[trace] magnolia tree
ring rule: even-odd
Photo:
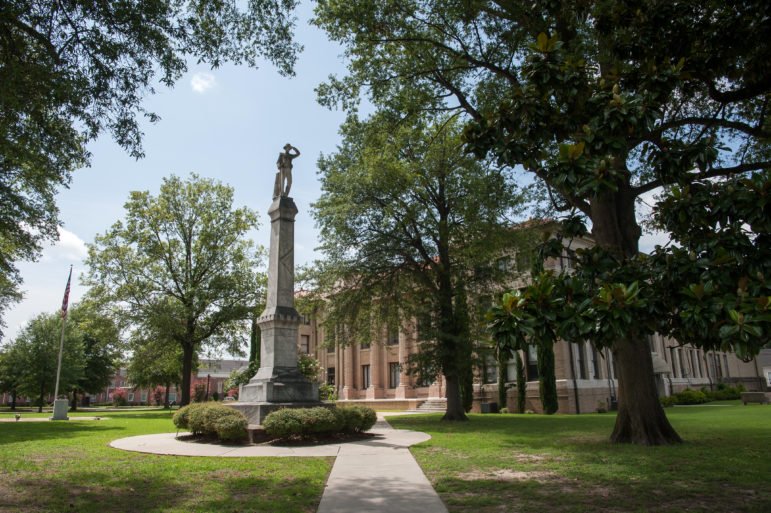
[[[612,351],[619,370],[619,410],[612,441],[662,445],[681,441],[659,405],[646,335],[656,331],[705,348],[722,347],[748,358],[769,340],[769,182],[771,129],[768,104],[771,93],[771,4],[765,1],[730,2],[706,0],[615,2],[554,1],[352,0],[347,2],[319,1],[315,22],[343,45],[350,60],[348,77],[333,78],[319,89],[322,102],[354,110],[363,92],[379,107],[407,116],[421,110],[456,110],[467,115],[466,150],[524,169],[542,188],[554,211],[568,214],[559,235],[567,240],[589,229],[597,247],[574,255],[579,272],[576,276],[544,276],[564,302],[538,316],[545,329],[571,340],[587,339]],[[638,197],[660,189],[664,196],[654,220],[678,242],[643,258],[638,252],[642,226],[635,209]],[[500,305],[519,322],[510,321],[512,333],[528,333],[534,318],[519,310],[520,297]],[[563,252],[557,239],[544,248],[543,256]],[[545,317],[558,306],[555,319]]]

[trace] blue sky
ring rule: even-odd
[[[144,145],[146,157],[138,161],[131,158],[106,135],[88,147],[93,155],[91,167],[75,171],[70,188],[61,191],[58,197],[62,226],[59,243],[45,249],[39,262],[20,262],[25,299],[6,313],[6,340],[12,339],[29,320],[43,312],[54,312],[60,307],[70,264],[74,266],[70,303],[79,301],[86,289],[79,285],[79,276],[84,270],[85,245],[123,216],[123,206],[132,190],[148,190],[157,195],[162,178],[174,174],[185,178],[192,172],[221,181],[235,188],[235,206],[248,206],[262,215],[260,228],[250,236],[258,244],[267,245],[269,240],[267,209],[270,204],[277,155],[288,141],[299,148],[303,155],[294,161],[292,194],[299,209],[295,229],[295,261],[299,266],[316,259],[317,233],[309,209],[321,192],[316,173],[316,162],[319,155],[334,152],[339,141],[338,128],[344,119],[343,112],[329,110],[317,104],[314,89],[331,74],[345,74],[341,47],[328,41],[324,33],[308,24],[312,6],[304,1],[298,11],[296,38],[305,48],[299,58],[294,78],[283,77],[267,62],[257,70],[244,67],[224,66],[215,70],[193,64],[173,89],[158,88],[157,94],[146,99],[145,106],[162,117],[159,123],[145,126]],[[647,235],[640,242],[644,252],[664,240],[660,235]]]
[[[343,113],[330,111],[316,103],[314,88],[331,74],[344,72],[341,48],[328,41],[324,33],[308,24],[311,11],[311,3],[305,2],[299,7],[296,38],[305,48],[296,64],[296,77],[284,78],[267,62],[255,70],[244,67],[224,66],[215,70],[191,64],[189,72],[171,89],[159,87],[156,95],[146,98],[145,106],[161,116],[161,121],[144,129],[145,158],[135,162],[106,135],[89,146],[93,156],[91,167],[76,171],[69,189],[62,190],[57,199],[63,224],[59,244],[46,248],[39,262],[20,263],[25,299],[6,313],[6,339],[13,339],[26,322],[41,312],[54,312],[60,307],[70,264],[75,265],[70,303],[78,301],[85,291],[77,278],[84,269],[85,245],[123,216],[123,206],[131,190],[148,190],[157,195],[162,178],[171,174],[186,177],[192,172],[221,181],[235,188],[235,206],[249,206],[261,215],[261,228],[251,235],[257,244],[267,245],[269,238],[267,210],[271,202],[277,155],[288,141],[299,148],[303,155],[294,161],[292,194],[299,209],[296,221],[296,264],[303,264],[315,259],[316,230],[308,208],[321,195],[316,173],[316,161],[320,154],[334,152],[339,139],[338,128],[344,119]]]

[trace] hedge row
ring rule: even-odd
[[[377,419],[375,411],[370,408],[359,406],[336,408],[315,407],[311,408],[287,408],[279,410],[268,415],[263,422],[263,426],[267,434],[276,438],[287,438],[294,437],[305,438],[317,435],[340,433],[356,433],[366,431],[374,425]]]
[[[180,429],[186,429],[197,435],[214,436],[223,441],[239,441],[246,438],[248,422],[246,418],[241,412],[220,403],[212,402],[193,403],[178,410],[173,417],[174,424]]]
[[[660,400],[663,406],[668,407],[676,404],[683,405],[690,405],[701,404],[717,400],[732,400],[741,398],[741,393],[746,389],[740,384],[736,387],[727,386],[723,384],[719,384],[717,390],[711,391],[705,388],[698,390],[686,389],[680,392],[667,397],[662,397]]]

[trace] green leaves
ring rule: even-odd
[[[43,243],[57,240],[58,210],[54,199],[57,189],[68,186],[72,171],[89,164],[87,144],[105,131],[135,159],[143,156],[140,118],[158,121],[158,116],[143,107],[144,96],[152,94],[158,82],[171,87],[186,70],[188,59],[216,67],[227,61],[255,66],[260,58],[273,63],[283,75],[291,75],[300,46],[292,42],[294,0],[263,0],[247,2],[203,2],[196,0],[165,1],[99,2],[76,0],[65,2],[4,0],[0,14],[0,63],[4,86],[0,92],[0,281],[0,312],[19,298],[18,287],[21,281],[13,262],[38,258]]]
[[[89,248],[87,284],[91,286],[100,301],[115,308],[126,325],[135,330],[135,338],[142,345],[176,343],[184,349],[187,369],[192,365],[193,352],[203,345],[213,348],[224,347],[232,353],[240,352],[248,332],[247,319],[263,293],[256,270],[262,255],[245,236],[257,223],[256,214],[249,208],[232,208],[233,189],[211,179],[203,179],[193,174],[187,181],[174,176],[164,179],[158,197],[146,192],[133,192],[125,206],[126,218],[124,222],[116,222],[108,232],[99,236]],[[173,374],[165,364],[159,373]]]

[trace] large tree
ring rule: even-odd
[[[749,224],[731,213],[732,198],[741,193],[754,199],[767,219],[768,170],[771,166],[768,107],[771,91],[771,4],[765,1],[671,0],[532,2],[416,0],[319,1],[316,22],[344,46],[350,59],[349,76],[321,86],[322,101],[354,108],[361,92],[367,92],[374,103],[402,113],[419,109],[459,109],[470,119],[465,136],[469,150],[480,156],[491,155],[506,165],[521,165],[547,191],[555,209],[574,213],[564,235],[580,234],[575,215],[589,221],[597,249],[575,257],[590,277],[582,283],[597,308],[585,308],[564,331],[579,338],[608,318],[613,321],[593,342],[611,347],[619,371],[619,410],[612,441],[663,445],[681,440],[667,420],[656,395],[651,357],[644,336],[655,328],[700,345],[700,339],[677,327],[692,319],[714,346],[716,334],[724,346],[750,356],[768,337],[768,320],[762,321],[769,293],[761,257],[769,253],[766,223]],[[685,252],[663,248],[659,272],[639,263],[640,220],[635,212],[636,199],[659,188],[674,192],[674,206],[660,215],[660,224],[690,245]],[[749,309],[757,325],[747,331],[743,309]],[[688,232],[688,219],[699,219],[696,240]],[[698,307],[705,288],[710,294],[709,308]],[[706,285],[714,275],[729,277]],[[740,178],[720,184],[727,176]],[[719,272],[731,263],[732,272]],[[729,337],[737,329],[743,336]]]
[[[71,410],[77,410],[78,396],[85,393],[90,394],[97,394],[107,387],[119,367],[122,354],[122,345],[118,326],[112,316],[101,311],[97,303],[91,297],[87,297],[70,309],[68,322],[74,323],[82,336],[83,362],[83,372],[80,378],[71,386],[72,397],[71,404]]]
[[[342,128],[343,142],[336,153],[320,158],[319,165],[323,193],[313,210],[321,231],[321,248],[325,256],[320,283],[328,301],[325,314],[329,325],[340,321],[350,329],[337,331],[344,343],[368,341],[373,324],[396,326],[420,318],[421,372],[426,379],[442,373],[446,379],[447,409],[444,420],[466,420],[461,392],[472,354],[465,289],[474,278],[474,269],[489,266],[490,252],[502,247],[512,233],[506,229],[513,191],[509,173],[462,153],[458,125],[453,118],[442,117],[403,121],[381,112],[364,121],[351,117]],[[349,324],[353,316],[361,324]]]
[[[187,181],[173,176],[164,180],[158,197],[146,192],[132,192],[126,206],[126,220],[117,222],[89,247],[87,283],[104,304],[111,304],[133,329],[155,334],[162,340],[175,340],[182,352],[182,404],[189,404],[192,366],[197,351],[203,347],[225,346],[232,352],[240,352],[243,335],[248,327],[247,321],[260,292],[257,269],[261,255],[245,237],[248,231],[258,226],[255,213],[247,208],[232,208],[233,189],[216,181],[192,175]],[[144,338],[151,344],[153,338]]]
[[[174,340],[161,338],[162,334],[150,334],[137,330],[130,341],[129,346],[132,353],[127,366],[127,378],[132,385],[139,388],[154,388],[158,386],[163,386],[165,390],[164,399],[164,407],[169,408],[169,396],[171,385],[181,385],[182,381],[183,354],[181,346]],[[191,367],[194,371],[198,366],[198,360],[195,356]]]
[[[20,277],[13,262],[37,258],[42,242],[57,240],[58,211],[55,202],[56,189],[69,184],[72,171],[90,162],[86,144],[105,130],[134,157],[142,157],[140,118],[156,121],[160,116],[143,108],[143,99],[160,85],[171,87],[184,74],[189,59],[215,67],[226,61],[255,66],[260,58],[272,62],[282,74],[291,74],[299,47],[292,40],[294,20],[291,14],[297,0],[252,0],[248,2],[185,0],[90,1],[86,0],[7,0],[0,3],[0,74],[3,84],[0,94],[0,312],[19,297]]]
[[[8,393],[12,396],[10,404],[11,410],[15,410],[20,387],[22,383],[23,371],[24,370],[20,356],[19,350],[13,345],[9,344],[0,350],[0,392]]]
[[[57,375],[58,358],[61,339],[62,317],[58,312],[54,314],[40,314],[28,323],[13,342],[11,350],[16,352],[17,356],[16,364],[20,366],[22,370],[19,393],[28,397],[35,398],[40,413],[47,395],[54,393]],[[83,350],[83,336],[76,324],[68,322],[65,326],[59,386],[59,392],[69,390],[82,378],[85,365]]]

